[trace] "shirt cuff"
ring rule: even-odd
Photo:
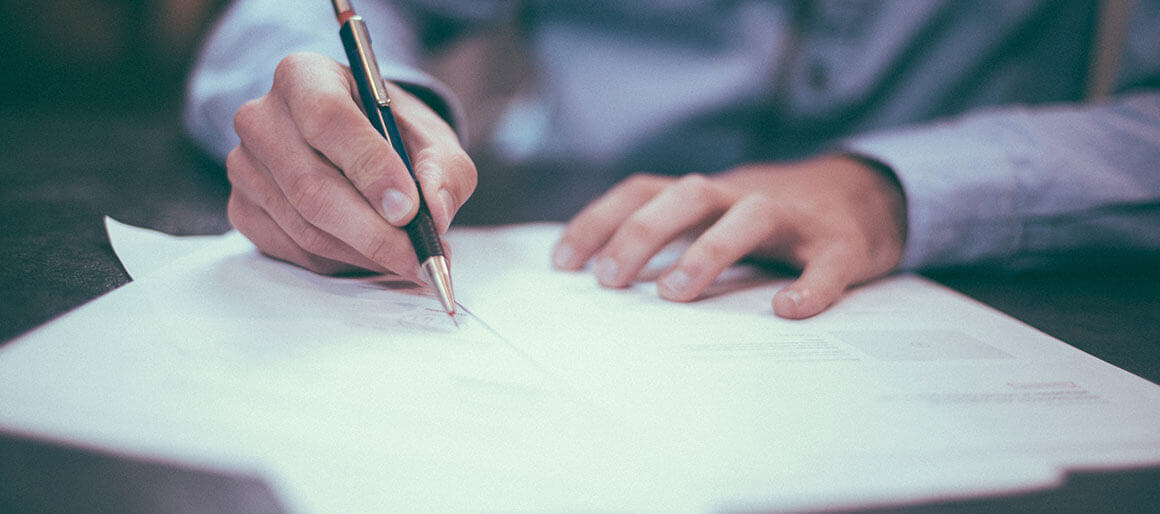
[[[394,83],[423,102],[444,120],[457,135],[461,146],[466,147],[468,139],[465,111],[450,88],[430,75],[414,68],[386,63],[381,63],[380,70],[384,79]]]
[[[444,120],[456,132],[461,145],[465,146],[467,140],[465,116],[463,108],[450,88],[431,75],[409,65],[400,63],[380,55],[378,59],[379,70],[383,79],[394,83],[423,102]],[[327,46],[308,49],[327,56],[339,63],[346,65],[348,58],[338,38],[326,41]]]
[[[1017,213],[1018,186],[1015,172],[1019,163],[1006,150],[1011,143],[997,127],[984,121],[967,120],[932,124],[852,138],[842,145],[844,151],[870,158],[889,166],[899,181],[907,202],[907,238],[899,268],[908,270],[1005,261],[1015,255],[1021,236],[1021,226]]]

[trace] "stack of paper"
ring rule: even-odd
[[[1126,466],[1160,461],[1160,387],[1120,370],[975,302],[915,276],[896,276],[852,292],[835,308],[807,321],[785,321],[772,315],[769,300],[784,283],[738,267],[722,280],[712,297],[688,305],[660,301],[649,281],[619,292],[599,288],[589,274],[551,271],[547,259],[558,224],[452,231],[455,288],[464,309],[453,323],[427,291],[384,278],[326,278],[261,256],[237,233],[201,242],[158,265],[137,260],[179,241],[131,231],[113,236],[118,250],[135,281],[0,350],[0,427],[118,452],[263,474],[297,512],[600,511],[702,512],[715,510],[833,508],[944,498],[1050,486],[1069,468]]]

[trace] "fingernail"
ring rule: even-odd
[[[454,200],[450,193],[446,190],[442,190],[438,193],[438,197],[441,204],[441,208],[444,215],[444,222],[442,228],[442,232],[446,232],[454,215]]]
[[[387,220],[394,225],[398,225],[405,221],[405,217],[409,214],[413,206],[412,200],[402,192],[395,189],[388,189],[384,194],[382,201],[382,207]]]
[[[793,304],[795,308],[801,306],[803,299],[802,295],[796,290],[788,290],[783,292],[783,296],[787,299]]]
[[[556,248],[553,254],[552,260],[555,267],[563,269],[570,269],[573,267],[574,251],[570,245],[566,243],[560,243]]]
[[[598,260],[595,265],[595,273],[598,281],[605,285],[612,285],[616,283],[618,268],[618,263],[612,259],[606,257]]]
[[[671,293],[678,296],[682,295],[688,286],[690,279],[689,275],[684,270],[677,270],[670,273],[662,279],[661,285]]]

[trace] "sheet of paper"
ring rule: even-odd
[[[636,419],[637,434],[656,429],[655,440],[672,439],[672,451],[685,453],[713,478],[734,474],[736,484],[800,463],[804,475],[813,463],[847,458],[868,460],[884,467],[906,468],[932,456],[971,455],[975,465],[1019,456],[1056,469],[1111,466],[1160,460],[1160,389],[982,305],[916,276],[902,274],[854,291],[830,311],[807,321],[786,321],[771,315],[769,301],[787,281],[764,279],[735,268],[712,296],[692,304],[674,304],[657,299],[654,285],[646,280],[620,292],[598,288],[590,274],[552,272],[545,258],[559,231],[546,225],[518,235],[520,242],[503,243],[501,235],[477,234],[485,240],[466,244],[508,255],[503,272],[494,271],[495,264],[456,272],[477,281],[470,286],[487,294],[472,301],[476,314],[556,375],[625,420]],[[504,251],[506,247],[540,248],[536,252]],[[739,491],[729,497],[749,497]]]
[[[621,292],[599,289],[589,274],[553,272],[546,262],[559,225],[453,231],[455,289],[466,310],[454,325],[426,291],[383,278],[341,279],[321,277],[263,257],[236,234],[202,241],[148,271],[136,272],[130,255],[163,245],[151,234],[113,244],[137,280],[0,350],[0,427],[124,453],[262,473],[299,512],[600,510],[682,512],[728,509],[794,509],[879,504],[1049,486],[1065,468],[1160,463],[1160,389],[978,304],[915,276],[898,276],[855,291],[829,313],[801,323],[773,317],[768,301],[783,282],[738,267],[717,289],[717,295],[691,304],[661,302],[647,281]]]
[[[131,278],[136,279],[141,278],[179,259],[224,239],[244,241],[245,237],[234,230],[223,236],[188,236],[176,237],[156,231],[126,224],[107,216],[103,219],[109,239],[122,265]]]

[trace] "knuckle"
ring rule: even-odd
[[[312,143],[323,141],[334,133],[341,125],[344,111],[350,108],[350,99],[332,94],[320,93],[308,103],[301,108],[305,110],[301,116],[295,116],[299,131],[305,140]]]
[[[246,166],[242,148],[239,146],[231,150],[226,156],[225,163],[227,174],[227,179],[233,184],[238,184],[239,174],[243,173],[243,167]]]
[[[425,146],[417,151],[414,155],[413,163],[418,164],[424,162],[441,162],[443,152],[435,146]]]
[[[297,177],[292,181],[287,189],[287,198],[297,211],[309,222],[315,223],[326,218],[333,208],[334,204],[333,195],[333,186],[325,179],[312,175],[307,174]]]
[[[609,209],[601,208],[582,211],[574,220],[570,227],[569,233],[574,233],[578,238],[594,229],[607,230],[614,228],[623,221]]]
[[[637,203],[643,203],[656,194],[659,189],[654,176],[639,173],[630,176],[614,186],[600,198],[604,200],[621,202],[626,201]]]
[[[702,239],[696,246],[692,256],[694,258],[701,262],[721,264],[732,259],[732,251],[726,243],[715,239]]]
[[[624,180],[620,185],[619,189],[632,192],[641,191],[651,191],[655,189],[660,178],[656,175],[644,173],[635,173]]]
[[[696,173],[690,173],[679,178],[676,183],[676,187],[694,193],[703,193],[712,189],[713,185],[712,181],[704,175]]]
[[[785,217],[784,208],[782,204],[764,195],[756,193],[750,193],[741,199],[737,205],[746,205],[747,207],[759,221],[769,221]]]
[[[297,232],[293,237],[294,241],[306,252],[315,256],[324,256],[330,254],[333,249],[330,237],[327,234],[313,226],[307,225],[299,228]]]
[[[283,209],[286,201],[281,190],[276,187],[258,187],[256,191],[244,191],[241,193],[252,195],[261,207],[272,212]]]
[[[415,159],[416,173],[426,187],[448,188],[457,200],[469,197],[478,185],[478,174],[476,166],[470,157],[461,150],[448,151],[434,147],[426,147],[418,152]]]
[[[689,174],[679,178],[672,187],[674,192],[684,205],[695,206],[709,204],[713,203],[717,197],[717,187],[712,180],[700,174]]]
[[[589,218],[576,217],[567,224],[561,237],[561,242],[567,242],[571,247],[583,250],[589,249],[590,244],[589,242],[591,231],[590,232],[591,223]]]
[[[414,154],[412,162],[415,168],[416,178],[425,183],[435,185],[440,185],[446,182],[447,177],[454,174],[454,170],[449,167],[449,163],[442,157],[442,153],[438,150],[432,147],[424,147]]]
[[[350,169],[341,170],[349,179],[361,189],[379,179],[388,175],[388,158],[377,147],[369,146],[359,149],[349,164]]]
[[[624,222],[619,230],[620,236],[630,241],[638,242],[641,241],[652,241],[655,237],[657,232],[654,226],[641,218],[634,216]]]
[[[260,99],[251,99],[242,104],[234,114],[233,123],[235,131],[241,139],[245,139],[251,134],[258,130],[261,124],[262,110]]]
[[[275,69],[274,76],[274,81],[275,87],[280,84],[290,81],[302,73],[303,68],[310,65],[315,59],[313,55],[307,52],[293,52],[280,60]]]
[[[469,194],[475,190],[478,182],[478,172],[475,164],[465,152],[459,151],[451,153],[448,158],[447,169],[452,170],[454,176],[461,177],[466,181],[462,184],[464,188],[463,193]]]
[[[236,194],[231,194],[227,204],[227,217],[231,225],[244,234],[248,236],[249,232],[248,211],[241,198]]]

